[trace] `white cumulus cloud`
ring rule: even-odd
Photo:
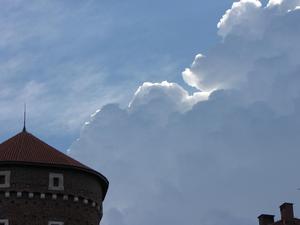
[[[105,174],[110,181],[110,188],[104,206],[103,225],[148,225],[153,224],[192,225],[196,224],[209,225],[249,225],[257,224],[257,216],[262,213],[277,213],[277,206],[286,200],[299,204],[297,189],[299,182],[296,178],[299,170],[300,122],[300,64],[299,60],[300,18],[300,11],[295,9],[299,1],[271,1],[264,7],[259,1],[249,0],[242,0],[234,3],[221,19],[218,25],[222,41],[204,55],[198,54],[191,66],[182,73],[185,83],[199,90],[191,94],[178,84],[169,82],[155,83],[146,82],[139,87],[127,109],[113,104],[105,106],[95,113],[83,128],[80,137],[70,148],[70,154]]]
[[[260,1],[256,0],[241,0],[241,1],[233,3],[232,8],[226,11],[226,12],[223,16],[216,27],[220,28],[218,32],[223,38],[232,33],[236,35],[241,35],[245,38],[249,38],[253,36],[256,37],[261,30],[258,27],[262,21],[259,21],[261,12],[262,5]],[[254,25],[256,29],[246,29]]]
[[[276,6],[286,10],[289,9],[293,9],[298,6],[300,5],[300,1],[298,0],[270,0],[267,6],[268,7],[272,7]]]
[[[171,113],[174,112],[185,112],[191,109],[194,104],[200,101],[207,100],[210,93],[208,92],[197,92],[190,96],[187,91],[182,88],[182,87],[175,83],[171,83],[164,81],[160,83],[154,83],[146,82],[141,86],[138,89],[129,105],[129,110],[133,111],[139,108],[148,107],[148,111],[151,107],[153,110],[164,111],[165,114],[167,111]]]

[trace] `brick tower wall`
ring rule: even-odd
[[[10,171],[10,187],[0,187],[0,219],[9,219],[9,225],[48,225],[48,221],[62,221],[66,225],[98,225],[102,216],[102,205],[103,193],[100,178],[93,174],[84,171],[62,168],[27,166],[0,166],[0,171]],[[49,190],[49,173],[59,174],[63,174],[63,190]]]

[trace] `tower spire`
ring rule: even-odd
[[[26,132],[26,103],[24,103],[24,116],[23,121],[24,119],[23,124],[23,132]]]

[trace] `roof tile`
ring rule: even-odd
[[[21,132],[16,135],[0,144],[0,161],[26,162],[27,163],[37,163],[58,165],[71,166],[77,167],[85,169],[91,169],[61,152],[47,144],[33,135],[25,131]]]

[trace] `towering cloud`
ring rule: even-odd
[[[70,154],[78,158],[107,175],[111,182],[110,189],[105,205],[104,225],[135,225],[166,224],[239,225],[256,224],[256,216],[263,212],[271,213],[280,202],[285,201],[299,202],[296,188],[300,185],[296,178],[299,170],[300,122],[300,64],[299,60],[300,16],[300,1],[284,0],[278,1],[272,0],[265,6],[257,0],[242,0],[233,4],[231,9],[227,10],[218,24],[218,32],[223,40],[205,55],[198,54],[191,66],[183,71],[183,78],[189,85],[199,90],[191,95],[177,84],[168,82],[156,83],[145,83],[138,89],[128,107],[123,109],[116,105],[107,105],[95,113],[83,128],[79,139],[71,146]]]

